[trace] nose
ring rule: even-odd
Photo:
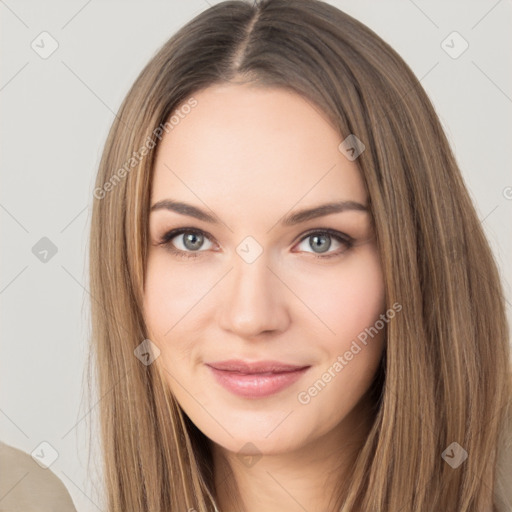
[[[270,269],[264,252],[255,262],[248,263],[236,255],[233,269],[227,276],[219,291],[219,316],[218,321],[221,328],[238,336],[249,339],[254,339],[263,334],[268,334],[285,331],[290,323],[289,311],[286,303],[285,286],[275,274],[275,270]]]

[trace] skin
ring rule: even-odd
[[[337,148],[343,139],[318,109],[294,92],[230,83],[210,87],[194,94],[198,104],[163,138],[158,148],[150,204],[169,198],[196,206],[219,218],[218,226],[162,208],[150,214],[150,240],[144,302],[144,313],[149,334],[161,352],[156,361],[182,409],[211,441],[218,499],[222,511],[278,511],[329,510],[328,501],[368,432],[371,420],[365,395],[376,372],[384,346],[383,329],[362,348],[307,404],[298,402],[298,393],[308,390],[329,369],[366,327],[372,326],[386,310],[381,264],[368,212],[352,210],[326,215],[290,227],[279,224],[282,216],[331,201],[349,200],[367,205],[366,191],[356,163],[348,160]],[[274,360],[300,365],[311,365],[307,373],[289,387],[273,395],[258,399],[238,397],[218,384],[205,362],[233,359]],[[317,231],[328,228],[350,236],[357,242],[350,249],[332,237],[319,242],[333,257],[326,259],[314,257],[325,253],[310,244]],[[176,235],[167,246],[158,244],[166,233],[175,228],[194,228],[205,232],[203,242],[185,245],[187,234]],[[264,252],[253,262],[248,264],[235,250],[248,235],[254,238]],[[177,250],[198,255],[194,258],[179,257],[171,252],[172,243]],[[241,493],[237,498],[230,495],[235,481]]]

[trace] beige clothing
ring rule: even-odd
[[[44,469],[27,453],[0,441],[0,512],[77,512],[73,502],[66,488],[59,478],[48,468]]]
[[[32,458],[29,454],[8,445],[0,441],[0,512],[76,512],[73,502],[65,486],[55,474],[48,469],[41,468]],[[505,438],[499,452],[495,495],[497,499],[498,512],[512,512],[512,432]]]
[[[497,470],[496,474],[495,493],[498,508],[498,512],[512,512],[512,427],[504,437],[503,442],[499,449],[498,456]]]

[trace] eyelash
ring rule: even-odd
[[[157,245],[166,247],[172,254],[185,258],[195,258],[201,255],[197,253],[206,252],[204,251],[183,251],[174,247],[171,241],[175,237],[185,233],[191,233],[204,236],[210,240],[212,237],[207,233],[201,230],[194,228],[180,228],[169,231],[165,234],[157,244]],[[327,235],[335,239],[346,246],[346,248],[330,254],[322,255],[311,253],[315,258],[326,259],[341,255],[343,253],[353,247],[355,240],[351,237],[345,234],[326,228],[313,231],[310,231],[301,238],[298,243],[302,242],[306,239],[314,235]]]

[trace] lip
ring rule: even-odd
[[[267,361],[247,362],[239,360],[228,360],[230,361],[215,362],[206,364],[209,368],[219,384],[229,391],[239,396],[247,398],[260,398],[272,395],[290,386],[304,375],[310,367],[309,365],[305,366],[293,365],[275,361]]]
[[[245,361],[238,359],[234,359],[230,360],[207,363],[207,366],[220,370],[237,372],[249,374],[264,373],[280,373],[289,371],[293,371],[310,366],[308,365],[294,365],[271,360],[266,360],[251,362]]]

